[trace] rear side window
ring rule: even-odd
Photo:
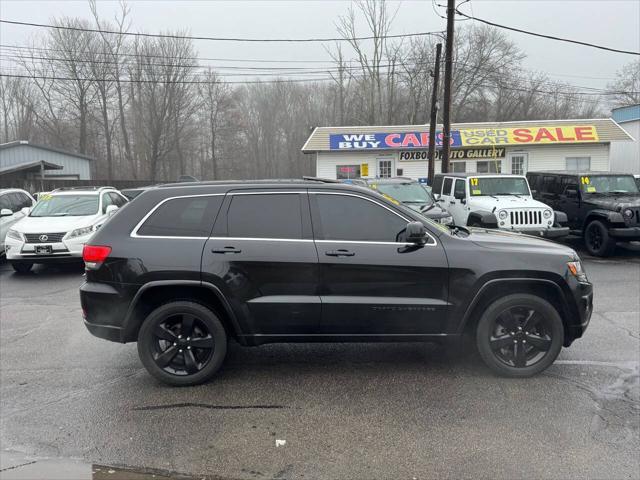
[[[227,213],[227,232],[229,237],[255,238],[302,239],[302,216],[300,202],[300,194],[296,193],[290,194],[264,194],[234,195]]]
[[[401,233],[406,229],[407,221],[382,206],[362,198],[344,195],[314,194],[317,208],[314,208],[313,218],[314,230],[317,239],[332,240],[365,241],[396,242],[401,240]]]
[[[202,197],[191,197],[171,199],[165,202],[158,207],[137,231],[137,235],[146,236],[189,237],[209,237],[215,218],[222,203],[224,196],[204,196]]]
[[[447,176],[444,181],[442,193],[444,195],[451,195],[452,178],[448,177]]]

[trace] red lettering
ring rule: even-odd
[[[390,134],[385,137],[385,143],[387,146],[394,147],[399,147],[401,146],[399,142],[397,141],[400,137],[400,134],[396,133],[392,133],[394,134]]]
[[[555,129],[557,135],[558,141],[575,141],[575,138],[573,137],[564,137],[564,135],[562,130],[563,129],[559,127]]]
[[[409,134],[406,134],[402,142],[402,146],[404,147],[408,147],[410,146],[414,147],[421,146],[419,141],[415,134],[411,133],[407,133]]]
[[[593,127],[589,126],[585,127],[575,127],[576,140],[590,141],[596,140],[595,135],[594,137]]]
[[[516,142],[523,143],[527,143],[533,141],[533,137],[529,129],[522,128],[520,129],[514,129],[513,134],[515,143]]]
[[[537,133],[535,138],[535,142],[539,142],[543,139],[547,139],[551,141],[555,141],[556,140],[552,133],[550,132],[545,128],[540,128]]]
[[[429,140],[429,134],[426,132],[424,132],[420,134],[421,146],[428,146]]]

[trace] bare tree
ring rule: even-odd
[[[640,60],[637,60],[624,66],[616,75],[616,80],[609,84],[607,88],[610,95],[610,102],[612,106],[617,107],[636,104],[640,103]]]

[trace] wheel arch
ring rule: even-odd
[[[582,227],[583,233],[586,228],[588,224],[595,220],[599,220],[604,222],[606,226],[617,224],[624,224],[624,220],[621,214],[615,211],[595,209],[589,212],[585,218]]]
[[[562,319],[564,330],[564,346],[568,346],[573,339],[570,335],[571,325],[570,319],[572,315],[570,307],[560,285],[550,279],[534,278],[501,278],[490,280],[481,286],[466,309],[458,333],[463,334],[468,334],[475,331],[476,326],[484,310],[494,301],[499,298],[512,294],[523,293],[536,295],[552,304]]]
[[[138,333],[143,322],[149,313],[159,306],[173,301],[186,300],[201,304],[218,314],[227,334],[241,342],[242,338],[238,321],[229,303],[219,288],[210,283],[193,280],[184,280],[176,281],[170,280],[168,281],[154,281],[144,284],[136,293],[128,309],[125,319],[123,337],[124,342],[137,341]]]

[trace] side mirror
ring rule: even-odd
[[[426,229],[422,223],[417,221],[415,222],[409,222],[406,227],[406,242],[422,245],[426,243],[426,238],[427,234]]]
[[[23,207],[21,210],[22,213],[26,216],[28,216],[31,210],[31,207]]]
[[[108,216],[113,216],[111,215],[115,214],[118,209],[118,206],[112,204],[107,206],[105,212]]]
[[[13,214],[12,210],[5,208],[4,208],[0,210],[0,217],[10,216],[13,215]]]

